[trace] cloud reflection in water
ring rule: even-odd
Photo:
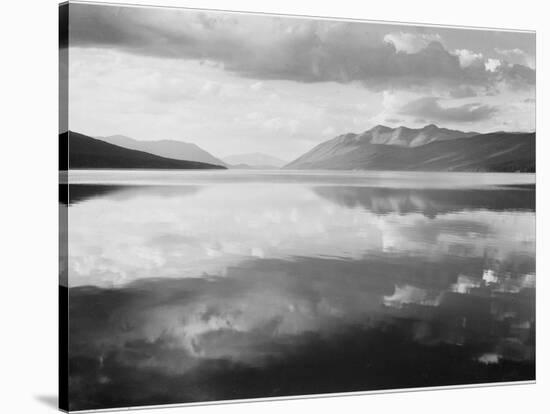
[[[389,190],[368,188],[243,183],[238,185],[163,188],[144,186],[96,191],[91,198],[82,197],[70,207],[71,390],[75,409],[346,391],[528,379],[534,378],[535,233],[533,188],[525,187],[478,190]]]

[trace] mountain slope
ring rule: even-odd
[[[191,161],[179,160],[161,157],[150,153],[128,149],[118,146],[81,134],[70,131],[67,133],[60,134],[60,147],[65,148],[69,147],[69,169],[94,169],[98,168],[113,169],[226,169],[223,166]]]
[[[348,136],[341,136],[321,144],[286,166],[287,169],[338,169],[351,170],[355,169],[376,170],[452,171],[512,171],[535,172],[535,133],[500,133],[482,134],[456,139],[437,140],[421,146],[408,147],[364,142]]]
[[[337,157],[367,146],[368,144],[372,144],[411,148],[422,146],[432,142],[450,140],[478,135],[476,132],[465,132],[438,127],[432,124],[419,129],[408,128],[406,127],[390,128],[382,125],[378,125],[371,129],[360,134],[350,133],[341,135],[320,144],[304,155],[286,166],[286,168],[295,168],[303,162],[312,163],[323,161],[332,157]]]
[[[241,168],[245,168],[245,166],[254,168],[263,167],[272,167],[279,168],[285,165],[288,162],[266,154],[258,153],[247,153],[245,154],[237,154],[233,155],[223,158],[223,161],[232,166],[237,166],[241,165]]]
[[[464,132],[456,130],[452,130],[445,128],[440,128],[433,124],[417,129],[404,127],[390,128],[382,125],[378,125],[362,134],[356,135],[355,139],[360,142],[365,143],[391,145],[406,147],[415,147],[424,145],[431,142],[470,137],[479,134],[475,132]]]
[[[195,161],[218,165],[226,166],[223,161],[215,157],[195,144],[171,140],[145,141],[141,141],[122,135],[112,135],[114,136],[100,137],[96,138],[111,144],[130,149],[146,152],[163,157],[180,160]]]

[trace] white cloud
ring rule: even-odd
[[[416,34],[404,32],[399,32],[397,33],[390,33],[384,36],[384,41],[393,44],[397,51],[412,54],[424,49],[429,44],[434,41],[441,42],[441,36],[438,34]]]
[[[323,23],[305,20],[260,18],[211,21],[187,12],[180,15],[166,14],[160,11],[120,22],[115,8],[100,8],[106,15],[100,18],[115,32],[104,38],[97,29],[92,33],[75,28],[71,49],[70,72],[71,129],[90,135],[124,134],[141,140],[174,139],[195,143],[218,157],[235,153],[235,148],[246,148],[246,152],[265,152],[284,159],[296,158],[329,136],[321,132],[334,130],[334,135],[350,132],[360,132],[380,123],[416,126],[416,119],[396,116],[403,103],[425,96],[447,96],[463,99],[460,103],[449,101],[449,105],[459,106],[475,95],[476,102],[498,104],[497,100],[518,103],[534,98],[534,71],[524,66],[508,66],[509,58],[486,60],[487,56],[499,57],[493,49],[519,59],[522,51],[507,41],[496,43],[478,33],[469,35],[466,41],[455,41],[446,33],[431,27],[418,34],[411,28],[382,25]],[[506,125],[490,121],[477,121],[470,128],[482,131],[502,129],[532,130],[535,121],[532,107],[523,105],[522,110],[506,113]],[[186,34],[195,34],[200,41],[184,47],[180,39]],[[89,24],[94,14],[82,8],[83,25]],[[143,18],[153,33],[137,30]],[[261,119],[246,117],[253,111],[262,114]],[[441,44],[453,45],[452,49],[446,50]],[[494,98],[486,94],[489,86]],[[454,127],[450,122],[440,126]],[[314,75],[312,64],[319,70]]]
[[[78,5],[72,10],[71,47],[100,48],[158,58],[218,62],[221,68],[238,76],[262,81],[285,80],[310,83],[329,82],[348,83],[356,81],[370,90],[379,91],[388,87],[406,89],[438,85],[443,88],[459,84],[478,85],[492,85],[497,79],[492,72],[461,67],[456,56],[444,46],[453,37],[435,28],[407,28],[394,25],[380,25],[279,18],[266,16],[247,18],[183,11],[179,12],[158,10],[141,10],[137,8],[121,8]],[[473,49],[469,45],[480,43],[480,51],[488,32],[469,31],[469,40],[452,49]],[[525,76],[514,78],[519,85]],[[493,42],[494,47],[502,45]]]
[[[535,58],[524,51],[518,48],[506,49],[495,48],[495,52],[505,57],[510,63],[517,64],[521,64],[530,67],[531,69],[535,69]]]
[[[142,140],[173,139],[194,143],[218,157],[234,154],[239,147],[249,152],[262,152],[284,159],[293,159],[307,151],[322,139],[321,131],[330,126],[338,133],[356,128],[351,119],[361,111],[362,122],[377,111],[382,96],[352,84],[346,85],[335,83],[298,83],[287,81],[264,81],[260,82],[234,75],[220,68],[184,60],[171,60],[126,54],[100,49],[74,48],[71,52],[70,81],[70,95],[71,109],[69,119],[71,129],[92,136],[102,136],[121,134]],[[368,127],[359,125],[361,130]]]
[[[481,61],[483,59],[483,55],[480,53],[476,53],[470,50],[466,49],[456,49],[455,52],[459,59],[461,67],[468,67],[472,65],[473,63]]]
[[[485,69],[490,72],[496,72],[496,71],[501,65],[501,61],[498,59],[489,58],[485,63]]]

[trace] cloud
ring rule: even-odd
[[[406,115],[424,118],[434,122],[458,122],[463,123],[479,121],[492,117],[498,110],[495,106],[477,103],[470,103],[455,107],[443,107],[439,102],[441,98],[433,97],[425,97],[408,103],[401,108],[400,113]]]
[[[70,45],[78,47],[107,48],[140,55],[176,59],[194,59],[241,76],[262,80],[286,80],[308,83],[318,82],[359,83],[372,90],[447,87],[482,85],[487,86],[504,79],[518,70],[501,72],[493,63],[488,63],[490,70],[486,71],[483,66],[472,64],[478,57],[464,49],[457,55],[446,50],[438,33],[432,32],[417,34],[403,32],[391,33],[381,31],[391,27],[351,22],[339,22],[211,12],[205,13],[186,10],[147,9],[77,4],[71,7]],[[525,66],[524,71],[533,71]]]
[[[477,94],[475,90],[471,87],[467,86],[462,86],[455,89],[454,89],[449,92],[450,97],[457,99],[477,96]]]
[[[458,49],[454,51],[457,56],[458,56],[461,67],[468,67],[477,62],[481,61],[483,57],[484,56],[480,53],[475,53],[469,50],[465,49]]]
[[[398,52],[404,52],[410,54],[416,53],[425,48],[434,41],[441,42],[441,36],[438,34],[417,34],[402,32],[390,33],[384,36],[384,41],[393,45]]]
[[[395,124],[399,124],[403,122],[403,120],[399,118],[386,118],[385,121],[387,123]]]
[[[501,65],[501,61],[498,59],[489,58],[485,63],[485,69],[490,72],[496,72],[497,70]]]
[[[510,86],[516,89],[520,89],[525,85],[529,85],[534,86],[536,82],[536,72],[533,70],[523,65],[517,64],[508,64],[502,65],[499,69],[499,78],[504,81]]]
[[[504,56],[508,62],[515,64],[521,64],[533,69],[535,68],[535,58],[527,53],[521,49],[517,48],[507,49],[495,48],[495,52],[500,55]]]

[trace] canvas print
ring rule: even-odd
[[[157,7],[71,2],[60,5],[60,234],[60,408],[73,411],[312,396],[522,382],[535,380],[535,32]]]

